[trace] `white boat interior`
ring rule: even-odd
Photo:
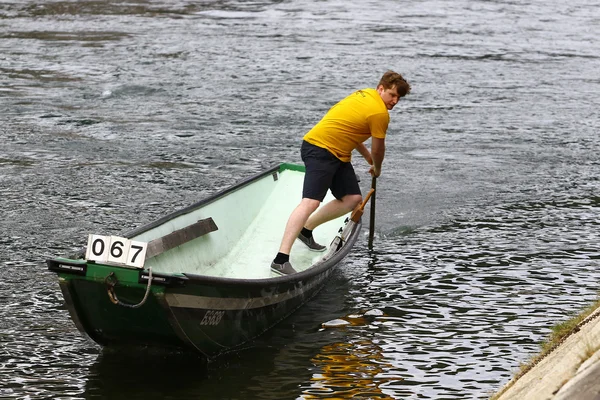
[[[216,229],[156,255],[152,255],[145,261],[145,268],[152,267],[152,272],[165,273],[184,273],[232,278],[255,279],[279,276],[270,270],[270,265],[278,250],[289,215],[301,200],[304,172],[288,169],[284,170],[270,174],[228,193],[186,214],[178,216],[161,225],[137,235],[130,239],[147,242],[156,241],[174,232],[195,224],[200,220],[211,218],[216,225]],[[327,253],[311,251],[297,239],[291,251],[290,261],[297,272],[308,269]],[[328,246],[343,226],[348,214],[317,227],[313,232],[316,242]],[[322,205],[334,198],[329,192]]]

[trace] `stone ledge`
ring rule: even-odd
[[[568,336],[563,343],[523,375],[510,381],[493,399],[498,400],[545,400],[549,399],[558,400],[585,400],[599,397],[586,397],[586,392],[595,388],[600,388],[600,373],[600,354],[596,350],[600,348],[600,317],[593,319],[581,326],[579,331]],[[592,389],[586,389],[589,385]]]

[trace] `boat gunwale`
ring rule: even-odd
[[[153,280],[152,284],[165,287],[182,287],[191,284],[202,284],[235,285],[239,287],[261,287],[280,284],[293,283],[303,280],[309,280],[336,265],[348,254],[357,240],[362,227],[362,221],[359,221],[354,227],[350,235],[341,249],[334,253],[332,257],[325,261],[319,261],[305,270],[293,274],[264,278],[236,278],[194,274],[182,272],[176,273],[167,273],[161,272],[153,274]],[[122,266],[102,264],[83,260],[81,261],[65,258],[56,258],[47,260],[50,271],[66,274],[70,276],[73,275],[73,279],[86,279],[86,275],[69,271],[57,270],[51,267],[54,264],[81,265],[86,267],[97,266],[107,268],[125,269],[132,270]],[[138,269],[139,277],[137,284],[142,286],[147,284],[148,274],[149,270],[146,268],[142,269]],[[155,277],[170,278],[175,279],[176,283],[172,284],[159,281],[155,282]]]
[[[323,262],[319,261],[308,268],[294,274],[254,279],[248,278],[236,278],[194,274],[182,272],[174,273],[158,273],[157,276],[172,277],[186,280],[186,284],[198,283],[231,284],[243,286],[261,286],[282,283],[294,282],[309,279],[329,269],[343,259],[350,251],[357,239],[362,226],[362,221],[358,221],[354,227],[350,235],[340,250],[334,253],[331,258]],[[280,163],[245,179],[202,200],[166,215],[156,220],[127,232],[122,235],[130,238],[145,232],[178,217],[194,211],[252,183],[276,172],[281,172],[285,170],[304,171],[304,167],[298,164],[286,163]],[[84,248],[72,258],[55,258],[47,261],[62,263],[77,262],[81,259],[83,264],[91,264],[86,260],[82,260],[85,253]],[[99,263],[90,263],[94,265],[99,265],[112,268],[124,268],[124,267]],[[148,268],[139,269],[141,275],[148,272]],[[159,282],[152,282],[162,286],[171,286],[164,285]],[[138,283],[143,284],[142,279]],[[70,272],[60,271],[69,274]]]

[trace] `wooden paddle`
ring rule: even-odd
[[[374,193],[375,189],[373,187],[368,193],[363,202],[356,206],[352,213],[350,217],[351,220],[356,223],[359,222],[359,221],[362,216],[364,212],[364,208],[372,195],[374,195]]]
[[[370,225],[369,229],[368,248],[372,250],[373,244],[374,233],[375,227],[375,203],[376,177],[372,177],[372,181],[371,192],[373,192],[370,209]]]
[[[354,225],[359,222],[364,212],[364,208],[366,204],[374,193],[376,189],[372,188],[368,193],[363,202],[359,203],[352,212],[350,217],[347,221],[346,226],[341,231],[339,236],[336,236],[329,247],[329,252],[321,259],[325,260],[330,258],[342,245],[348,238],[353,229]]]

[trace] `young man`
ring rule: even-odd
[[[311,232],[319,225],[350,212],[362,201],[362,197],[356,175],[351,164],[351,153],[355,148],[371,166],[369,172],[375,177],[380,176],[385,150],[385,138],[389,120],[389,113],[401,98],[410,93],[411,87],[401,75],[392,71],[386,71],[375,89],[370,88],[357,91],[333,106],[320,121],[304,136],[301,151],[301,156],[306,168],[302,200],[289,217],[278,253],[271,265],[272,270],[280,274],[290,274],[296,272],[289,261],[289,256],[293,242],[297,237],[313,251],[323,251],[327,248],[315,242]],[[315,212],[330,188],[335,198]],[[371,137],[371,151],[362,143]]]

